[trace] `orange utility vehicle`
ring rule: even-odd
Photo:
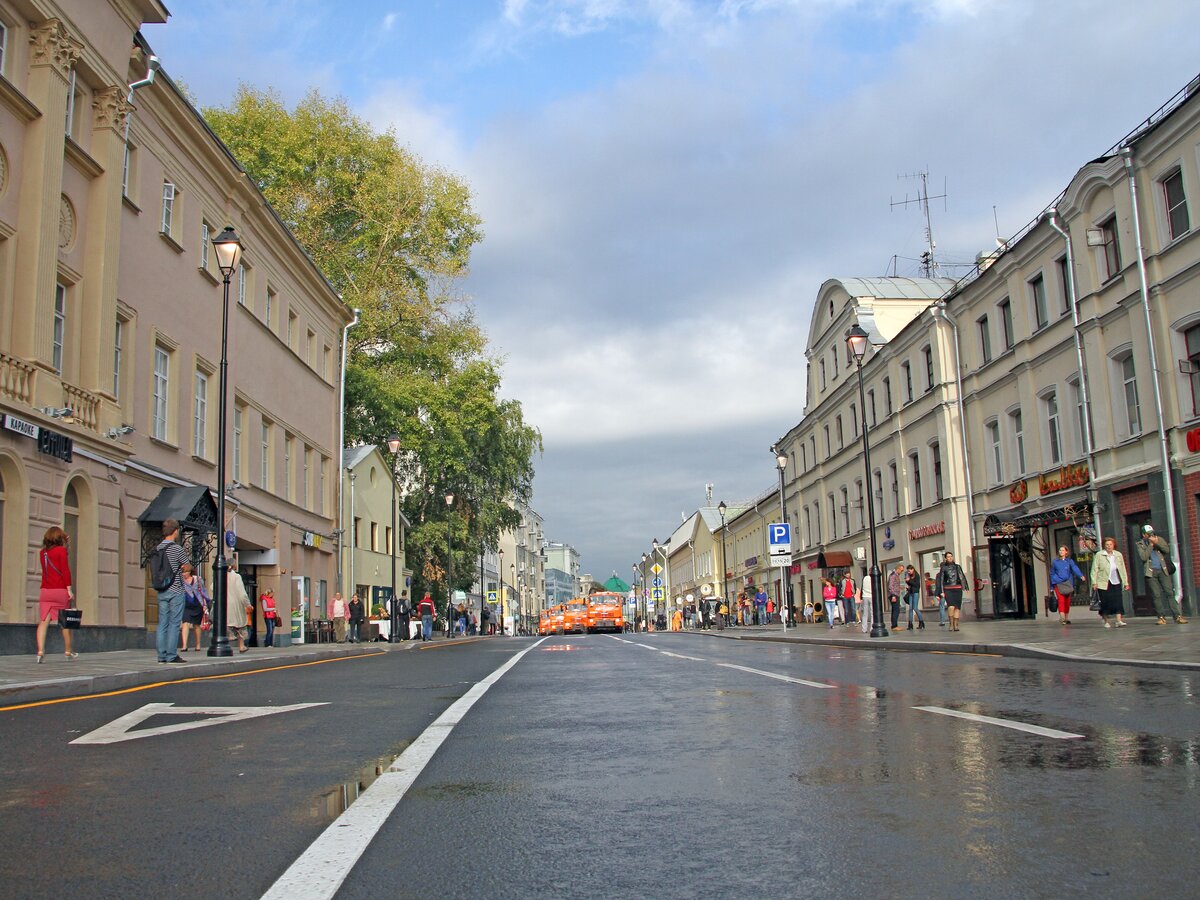
[[[587,599],[586,629],[589,634],[604,631],[624,632],[623,613],[624,595],[618,593],[602,592],[591,594]]]
[[[544,636],[552,633],[551,626],[551,609],[543,609],[539,615],[539,621],[538,632],[539,636]]]
[[[583,598],[574,598],[564,605],[563,633],[587,633],[587,620],[588,602]]]

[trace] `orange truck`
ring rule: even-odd
[[[590,595],[587,599],[586,624],[586,632],[591,633],[606,631],[622,632],[624,630],[623,613],[624,594],[604,592]]]
[[[587,633],[587,622],[588,602],[583,598],[575,598],[564,604],[563,633]]]

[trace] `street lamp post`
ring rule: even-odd
[[[722,569],[722,594],[725,605],[735,616],[734,620],[736,623],[736,613],[732,604],[732,599],[728,594],[728,569],[726,547],[726,518],[727,504],[722,500],[718,505],[718,510],[721,522],[722,537],[721,541],[722,557],[721,561]]]
[[[228,562],[225,553],[226,437],[227,404],[228,328],[230,280],[239,263],[242,246],[232,226],[228,226],[212,241],[223,280],[221,351],[219,382],[218,467],[217,475],[218,487],[217,513],[218,538],[213,581],[213,638],[206,654],[212,657],[228,657],[233,655],[228,641],[226,607]]]
[[[514,562],[510,564],[510,582],[515,592],[517,587],[516,580],[516,566]],[[513,631],[511,636],[517,636],[518,627],[519,607],[518,610],[513,617]]]
[[[787,619],[793,609],[790,571],[790,567],[781,567],[781,602],[785,608],[781,612],[781,620],[785,632],[787,629]],[[788,459],[787,455],[772,448],[772,452],[775,453],[779,480],[779,492],[782,522],[787,523],[784,476]]]
[[[386,444],[391,455],[392,470],[391,474],[392,486],[392,519],[391,558],[391,594],[389,606],[389,643],[395,643],[400,640],[399,629],[399,617],[396,584],[396,563],[397,523],[396,459],[401,445],[401,439],[396,433],[387,438]]]
[[[869,487],[872,479],[862,364],[868,345],[868,333],[857,323],[846,332],[847,344],[855,360],[857,370],[860,396],[861,428],[867,490],[867,506],[871,556],[870,576],[872,588],[872,618],[871,637],[885,637],[889,634],[883,623],[882,588],[882,575],[879,567],[873,501],[873,494]]]
[[[498,548],[498,557],[499,561],[497,566],[499,585],[498,603],[499,609],[500,624],[499,632],[500,636],[504,636],[504,612],[506,607],[505,596],[505,587],[503,579],[503,564],[504,552],[502,548]]]
[[[451,624],[450,629],[451,637],[454,633],[453,616],[454,616],[453,591],[452,583],[453,577],[453,568],[451,538],[451,517],[452,505],[455,497],[454,493],[447,491],[444,498],[447,508],[446,526],[447,530],[446,540],[447,544],[447,621]]]

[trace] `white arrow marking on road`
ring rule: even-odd
[[[918,706],[913,708],[919,710],[1012,729],[1055,739],[1081,739],[1084,735],[1066,732],[1026,723],[981,715],[945,708],[933,706]]]
[[[675,658],[696,661],[705,661],[704,659],[670,652],[665,650],[661,651],[664,655]]]
[[[833,689],[835,685],[795,678],[781,674],[773,673],[742,666],[731,664],[718,663],[717,665],[753,674],[755,674],[792,683],[823,689]]]
[[[274,707],[177,707],[170,703],[151,703],[125,715],[69,743],[74,744],[108,744],[239,721],[330,704],[326,703],[305,703]],[[205,715],[211,718],[131,731],[137,725],[156,715]]]

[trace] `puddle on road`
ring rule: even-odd
[[[341,815],[374,782],[409,745],[411,741],[404,741],[397,745],[393,753],[378,759],[360,769],[352,779],[335,786],[317,795],[314,799],[310,809],[311,816],[320,821],[331,821]]]
[[[514,783],[468,781],[470,782],[455,782],[436,784],[410,791],[408,796],[421,797],[434,800],[454,800],[473,799],[485,796],[508,795],[519,793],[520,786]]]

